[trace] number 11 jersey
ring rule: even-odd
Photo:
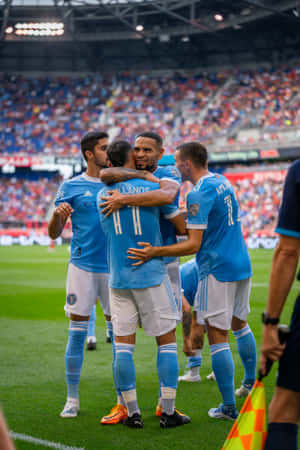
[[[141,193],[161,188],[158,184],[138,179],[134,179],[129,181],[117,183],[104,188],[98,194],[98,201],[97,201],[101,224],[104,232],[107,238],[108,260],[110,271],[110,287],[117,289],[128,289],[145,288],[161,284],[166,273],[166,268],[163,258],[154,258],[139,266],[133,266],[134,260],[128,259],[127,251],[129,247],[139,248],[137,242],[148,242],[154,246],[161,246],[162,242],[159,219],[161,210],[166,218],[175,216],[180,213],[175,205],[167,205],[161,208],[151,207],[125,206],[112,214],[106,218],[99,207],[101,200],[101,196],[106,196],[108,191],[113,190],[117,190],[127,195]]]

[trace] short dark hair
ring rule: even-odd
[[[146,131],[148,132],[143,132],[137,135],[136,138],[136,139],[140,137],[149,138],[155,140],[159,148],[161,148],[163,145],[163,139],[157,133],[150,131]]]
[[[208,158],[208,154],[206,148],[199,142],[195,141],[193,142],[189,142],[181,144],[177,147],[177,149],[180,153],[180,158],[183,160],[187,160],[187,159],[191,160],[195,167],[200,168],[205,167],[207,166]]]
[[[103,139],[109,137],[108,133],[101,131],[98,131],[94,132],[89,132],[83,136],[80,143],[81,147],[82,154],[85,160],[87,160],[85,153],[88,150],[93,152],[94,148],[97,144],[99,139]]]
[[[111,163],[114,167],[123,167],[128,160],[130,151],[132,151],[132,147],[131,144],[127,141],[123,140],[119,140],[114,142],[110,144],[107,150],[107,155]]]

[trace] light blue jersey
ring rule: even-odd
[[[174,166],[158,166],[158,167],[153,174],[154,175],[161,180],[170,180],[174,182],[178,183],[180,188],[181,182],[181,176],[179,170]],[[169,221],[162,215],[161,216],[160,221],[160,225],[163,242],[164,246],[173,244],[177,242],[175,228],[173,224]],[[166,264],[170,263],[176,259],[175,257],[165,257],[164,259]],[[179,201],[179,191],[173,203],[178,209]]]
[[[239,209],[234,190],[230,183],[224,176],[216,174],[210,173],[201,178],[188,195],[187,199],[188,217],[187,228],[204,230],[201,246],[196,256],[200,280],[211,274],[218,280],[222,282],[227,282],[236,281],[248,278],[252,276],[251,264],[247,248],[242,233],[239,215]]]
[[[148,242],[154,246],[162,246],[159,219],[161,211],[169,217],[175,216],[178,212],[177,208],[172,205],[168,205],[161,208],[155,207],[150,207],[126,206],[115,212],[106,218],[99,207],[100,197],[107,195],[107,191],[113,190],[117,190],[125,194],[135,194],[154,190],[160,187],[157,183],[153,183],[138,179],[128,181],[114,184],[103,188],[98,195],[98,208],[102,227],[107,238],[108,250],[108,259],[110,271],[110,287],[118,289],[128,289],[145,288],[161,284],[166,273],[166,269],[163,258],[154,258],[145,263],[140,266],[133,266],[134,261],[128,258],[127,251],[129,247],[138,248],[138,242]]]
[[[198,274],[197,265],[195,259],[193,259],[188,261],[180,266],[181,286],[184,295],[187,300],[192,307],[194,304],[194,299],[197,291],[198,285]]]
[[[84,173],[69,180],[62,183],[56,197],[55,204],[56,208],[61,203],[66,202],[71,205],[74,210],[71,216],[73,234],[71,242],[71,250],[70,261],[79,268],[91,272],[108,272],[106,245],[106,240],[100,224],[96,201],[98,191],[105,185],[98,179],[89,176]]]

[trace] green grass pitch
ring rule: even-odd
[[[176,406],[192,417],[192,422],[187,426],[171,430],[161,430],[155,412],[158,390],[156,370],[156,345],[153,339],[146,337],[142,330],[138,331],[135,357],[138,398],[145,425],[143,430],[133,430],[120,425],[107,427],[100,425],[99,419],[110,411],[116,400],[113,387],[111,365],[111,346],[105,342],[105,328],[100,306],[97,311],[96,331],[98,342],[96,352],[86,352],[81,378],[80,391],[81,412],[77,419],[60,419],[59,414],[64,404],[66,395],[64,365],[64,354],[68,331],[68,320],[64,315],[64,288],[69,254],[66,246],[56,248],[54,253],[49,253],[46,247],[0,247],[1,274],[0,289],[1,306],[0,325],[0,404],[12,431],[67,446],[82,447],[87,450],[110,449],[196,449],[207,450],[220,449],[231,427],[232,422],[212,420],[207,414],[208,409],[220,404],[220,396],[216,384],[205,379],[211,370],[208,345],[205,341],[201,371],[202,383],[179,383]],[[254,273],[249,322],[257,340],[258,351],[261,341],[261,314],[265,306],[272,253],[268,250],[253,250],[251,254]],[[235,341],[231,334],[230,340],[235,362],[235,385],[240,386],[243,372],[236,348]],[[288,322],[298,287],[295,281],[281,321]],[[180,374],[184,371],[186,359],[182,351],[182,334],[180,326],[177,333],[179,354]],[[276,371],[275,367],[265,381],[267,400],[270,401]],[[16,449],[43,449],[43,446],[17,440]],[[237,400],[237,407],[241,407],[243,400]]]

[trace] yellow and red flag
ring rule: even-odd
[[[235,422],[221,450],[263,450],[265,441],[267,434],[266,411],[265,390],[264,385],[261,381],[257,380],[256,381],[243,406],[238,417]]]

